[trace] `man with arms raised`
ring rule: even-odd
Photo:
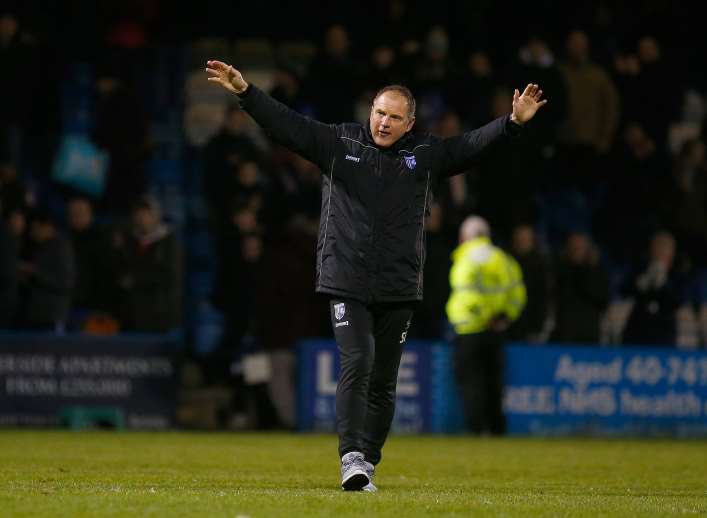
[[[328,125],[307,118],[289,109],[246,81],[236,68],[220,61],[207,61],[208,80],[217,83],[238,96],[242,106],[273,139],[319,166],[323,174],[322,206],[317,255],[316,291],[330,297],[331,319],[341,362],[336,398],[337,426],[343,490],[373,490],[372,477],[393,419],[397,373],[404,343],[416,304],[422,297],[425,254],[424,219],[429,210],[433,191],[441,180],[465,170],[489,146],[519,132],[522,125],[532,118],[545,101],[537,85],[529,84],[522,94],[515,89],[511,114],[501,117],[478,129],[452,138],[441,139],[428,134],[410,133],[415,121],[415,98],[405,86],[393,85],[382,88],[374,99],[368,124],[348,123]]]

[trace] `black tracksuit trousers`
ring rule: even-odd
[[[337,430],[339,437],[339,457],[353,451],[362,452],[368,462],[375,465],[381,460],[381,450],[389,432],[394,417],[397,376],[403,348],[415,306],[415,302],[366,304],[351,299],[331,298],[330,303],[331,320],[340,358],[340,372],[336,397]]]

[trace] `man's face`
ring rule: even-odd
[[[657,42],[653,37],[648,36],[642,38],[639,41],[638,48],[638,52],[639,56],[643,62],[648,63],[655,63],[660,57],[660,50],[659,46]]]
[[[548,47],[546,42],[541,38],[536,36],[531,38],[528,43],[527,48],[531,59],[534,64],[538,65],[542,65],[546,59],[551,58],[551,54]]]
[[[18,26],[18,22],[16,18],[11,14],[3,14],[0,18],[0,41],[4,44],[12,40],[17,32]]]
[[[406,98],[394,91],[389,91],[383,93],[374,100],[371,111],[370,120],[370,128],[373,139],[376,145],[385,148],[389,147],[399,140],[407,132],[412,128],[415,118],[409,116],[409,106]]]
[[[469,68],[474,75],[478,77],[488,77],[491,73],[491,64],[488,57],[486,53],[478,51],[471,54],[468,59],[468,64]]]
[[[673,263],[675,254],[675,241],[671,234],[664,233],[659,233],[652,239],[651,246],[651,255],[653,259],[665,265],[665,266],[669,270]]]
[[[22,211],[18,210],[13,210],[8,217],[8,223],[10,230],[15,237],[20,237],[24,234],[27,224],[26,216]]]
[[[516,227],[513,233],[512,240],[512,247],[515,252],[521,255],[524,255],[530,252],[534,246],[534,232],[532,227],[528,225],[521,225]]]
[[[91,226],[93,218],[91,206],[86,200],[78,199],[69,203],[67,214],[68,223],[71,230],[81,231],[86,229]]]
[[[133,223],[140,233],[148,233],[155,229],[159,223],[159,221],[154,211],[146,207],[139,207],[134,210],[132,215]]]
[[[233,217],[233,222],[240,232],[244,234],[250,232],[255,232],[258,226],[257,215],[252,209],[244,208],[235,213]]]
[[[574,31],[568,36],[567,43],[567,52],[570,59],[577,63],[583,63],[587,61],[589,54],[589,42],[586,34],[580,31]]]
[[[334,25],[328,30],[326,40],[326,46],[331,55],[343,55],[348,51],[349,43],[348,35],[344,27],[340,25]]]
[[[40,221],[34,221],[31,226],[31,237],[34,242],[38,243],[42,243],[48,240],[52,237],[53,233],[53,226],[49,223],[44,222]]]
[[[575,264],[583,264],[587,258],[590,251],[590,244],[587,236],[580,233],[574,233],[568,238],[567,247],[567,254],[571,262]]]
[[[380,45],[373,51],[372,56],[372,60],[376,68],[382,69],[386,69],[391,66],[395,59],[395,52],[391,46],[385,45]]]

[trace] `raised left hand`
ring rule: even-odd
[[[248,84],[244,79],[240,71],[234,68],[233,66],[217,60],[208,60],[205,71],[209,74],[208,81],[215,82],[219,84],[228,90],[234,93],[239,94],[243,93],[248,88]]]
[[[511,120],[519,124],[523,124],[533,118],[538,109],[547,103],[547,100],[540,100],[543,92],[539,88],[538,84],[528,84],[521,96],[518,89],[515,89],[512,103],[513,109]]]

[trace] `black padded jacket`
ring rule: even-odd
[[[378,148],[374,142],[368,124],[350,123],[327,125],[305,117],[273,99],[257,87],[251,85],[239,96],[242,107],[274,140],[318,165],[323,173],[321,215],[317,250],[316,291],[334,296],[352,298],[366,303],[422,300],[423,293],[423,272],[426,250],[424,224],[425,216],[429,213],[433,192],[439,181],[464,171],[491,145],[520,132],[521,127],[511,121],[509,116],[500,117],[480,128],[451,138],[441,138],[428,134],[408,133],[390,148]]]

